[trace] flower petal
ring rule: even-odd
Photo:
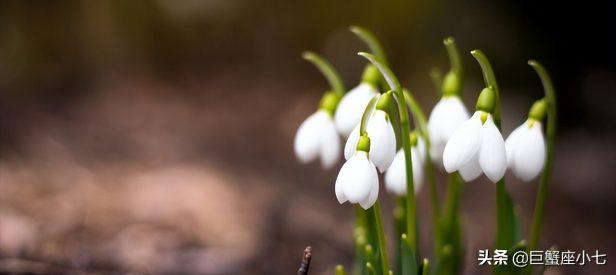
[[[479,149],[479,164],[484,173],[491,181],[495,183],[501,179],[504,175],[507,167],[506,152],[504,141],[500,132],[494,123],[491,115],[490,114],[481,129],[481,145]]]
[[[340,181],[336,180],[335,185],[335,194],[337,199],[340,204],[342,204],[348,200],[345,195],[343,191],[342,184],[343,186],[342,181]]]
[[[474,180],[479,177],[482,173],[482,170],[479,164],[478,158],[478,154],[474,154],[476,155],[462,167],[460,168],[459,172],[461,176],[465,182],[469,182]]]
[[[381,172],[385,172],[391,164],[396,154],[396,144],[395,133],[393,127],[387,118],[387,114],[381,110],[375,110],[367,125],[366,131],[371,142],[369,158],[379,170]]]
[[[441,138],[442,134],[441,127],[443,124],[444,111],[441,110],[444,108],[445,103],[443,97],[434,107],[431,112],[428,121],[427,126],[431,144],[437,144],[442,142],[443,138]]]
[[[336,126],[340,134],[347,138],[353,129],[360,121],[363,113],[368,103],[379,92],[371,85],[366,83],[362,83],[345,94],[339,103],[334,118]]]
[[[445,169],[449,174],[463,167],[468,161],[472,159],[477,152],[480,146],[480,141],[482,125],[481,124],[480,113],[476,112],[471,118],[459,126],[446,144],[443,154],[443,164]]]
[[[534,122],[527,132],[526,130],[523,136],[520,136],[517,145],[513,159],[513,169],[514,175],[520,179],[527,182],[537,177],[542,170],[544,166],[546,154],[545,140],[541,128],[541,122]]]
[[[372,188],[368,197],[364,200],[359,202],[360,206],[365,210],[366,210],[373,206],[376,201],[378,199],[379,189],[378,177],[377,180],[372,182]]]
[[[417,193],[423,184],[424,172],[423,165],[424,161],[421,159],[421,155],[419,151],[419,148],[415,146],[411,148],[412,168],[413,170],[414,188],[415,193]]]
[[[524,134],[522,133],[528,130],[527,128],[529,128],[523,124],[517,128],[513,130],[506,140],[505,142],[507,161],[508,167],[512,167],[513,165],[513,159],[514,153],[517,147],[517,145],[519,138],[519,137]]]
[[[444,98],[444,105],[442,109],[443,114],[441,130],[440,137],[443,141],[448,141],[458,127],[463,123],[469,119],[469,114],[466,108],[461,100],[458,96],[449,96]]]
[[[340,138],[336,129],[332,118],[329,115],[327,118],[327,122],[323,124],[320,133],[320,158],[322,166],[326,169],[328,169],[332,167],[339,161],[341,153],[341,149]]]
[[[349,159],[342,167],[337,177],[336,184],[340,184],[345,198],[349,200],[352,203],[357,203],[366,199],[370,194],[374,182],[378,182],[378,175],[376,171],[376,167],[368,160],[368,153],[361,151],[357,151],[352,158]]]
[[[396,155],[392,163],[388,169],[385,175],[385,185],[387,190],[392,193],[398,196],[402,196],[406,195],[406,182],[405,159],[404,152],[401,148]]]
[[[299,127],[294,140],[294,148],[297,158],[303,163],[309,162],[315,159],[319,155],[320,141],[320,134],[321,128],[326,122],[327,118],[327,114],[323,112],[315,112],[307,118]]]
[[[348,138],[345,144],[344,151],[344,155],[346,160],[347,160],[353,156],[356,150],[356,147],[359,140],[359,136],[360,124],[357,124],[356,126],[348,137]]]

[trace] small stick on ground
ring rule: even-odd
[[[299,275],[307,275],[308,273],[312,255],[312,248],[309,246],[305,248],[300,266],[297,273]]]

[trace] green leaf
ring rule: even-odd
[[[418,267],[416,261],[416,257],[414,252],[412,249],[406,234],[402,234],[400,240],[401,245],[402,263],[402,270],[401,275],[418,275]]]

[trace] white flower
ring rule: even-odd
[[[347,201],[360,204],[362,208],[367,209],[371,207],[376,201],[378,197],[379,187],[379,182],[376,168],[372,162],[368,158],[368,153],[364,151],[356,151],[354,155],[342,166],[335,183],[335,193],[339,203],[342,204]]]
[[[325,110],[319,110],[307,118],[300,126],[295,136],[294,147],[296,155],[300,161],[304,163],[312,161],[319,157],[324,168],[330,168],[336,164],[339,160],[341,147],[340,140],[331,116]]]
[[[396,141],[394,129],[387,116],[386,112],[376,109],[369,119],[366,126],[366,132],[371,141],[370,152],[369,150],[370,161],[372,161],[381,172],[385,172],[392,162],[396,153]],[[359,138],[359,132],[360,124],[357,125],[349,137],[345,145],[344,151],[345,157],[347,160],[354,154]]]
[[[363,112],[371,99],[379,93],[373,85],[366,83],[362,83],[345,94],[338,105],[334,118],[336,126],[340,134],[347,138],[355,126],[360,123]]]
[[[508,166],[513,172],[516,177],[527,182],[538,176],[543,169],[546,155],[545,140],[542,130],[542,126],[541,122],[530,119],[517,128],[510,134],[505,143],[507,156],[507,162]]]
[[[401,148],[396,155],[385,176],[385,186],[388,191],[402,197],[407,194],[406,175],[406,168],[404,151]],[[415,193],[418,192],[423,183],[424,173],[423,169],[425,161],[425,143],[422,138],[418,138],[416,146],[411,147],[411,152],[413,175]]]
[[[446,145],[443,154],[443,163],[445,170],[449,173],[459,171],[463,179],[468,182],[473,180],[479,176],[482,172],[493,182],[497,182],[503,177],[507,167],[507,160],[505,146],[503,137],[494,123],[491,115],[477,110],[471,118],[458,127],[449,140]],[[482,115],[487,116],[484,123],[482,125]]]
[[[432,160],[439,165],[442,164],[442,157],[443,151],[447,142],[457,127],[467,120],[469,119],[469,114],[462,101],[458,96],[445,96],[436,104],[430,115],[428,123],[428,129],[430,140],[430,152]]]

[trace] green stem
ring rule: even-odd
[[[309,51],[307,51],[302,54],[302,56],[304,59],[314,64],[318,68],[328,81],[332,90],[336,93],[341,96],[345,94],[346,90],[343,82],[341,78],[338,73],[332,65],[319,55]]]
[[[445,39],[444,40],[444,44],[446,47],[451,65],[451,69],[457,76],[461,78],[462,70],[462,66],[460,57],[458,51],[456,47],[455,41],[453,37],[449,37]]]
[[[557,110],[554,87],[553,86],[549,75],[543,66],[536,61],[531,60],[527,63],[534,68],[541,79],[545,94],[545,98],[548,104],[547,115],[547,125],[546,129],[547,135],[547,157],[545,162],[544,169],[541,179],[535,205],[534,217],[530,237],[528,250],[532,250],[536,249],[540,235],[541,228],[545,203],[547,199],[549,183],[551,177],[555,138],[557,123]]]
[[[381,44],[374,34],[366,29],[359,26],[350,26],[350,30],[360,38],[368,47],[373,54],[378,57],[385,63],[387,59],[385,53]]]
[[[493,114],[494,122],[499,129],[501,128],[501,122],[500,99],[500,93],[498,85],[491,65],[489,61],[485,55],[481,50],[474,50],[470,52],[480,65],[482,69],[484,80],[486,87],[491,87],[495,92],[495,105]]]
[[[381,216],[381,203],[377,200],[371,210],[374,214],[376,225],[376,234],[378,239],[379,245],[379,252],[381,264],[381,267],[383,271],[383,275],[387,275],[389,272],[389,259],[387,256],[387,244],[385,240],[385,234],[383,231],[383,220]]]
[[[368,240],[366,223],[367,219],[366,211],[356,204],[354,208],[356,216],[354,235],[355,241],[355,267],[359,274],[366,274],[365,265],[366,259],[364,251]]]
[[[433,229],[437,233],[439,216],[440,212],[439,205],[435,171],[434,166],[431,160],[430,151],[430,140],[429,133],[427,129],[427,122],[425,114],[413,96],[408,90],[404,90],[405,100],[413,116],[416,127],[418,128],[424,140],[426,148],[426,154],[425,171],[427,175],[431,201]]]
[[[362,115],[362,117],[360,123],[360,130],[359,135],[363,137],[366,133],[367,124],[370,117],[375,107],[377,102],[381,95],[377,95],[372,98],[367,105]]]
[[[378,57],[368,53],[360,52],[359,55],[364,57],[377,67],[387,82],[396,97],[396,101],[398,108],[400,119],[401,130],[402,146],[405,156],[405,160],[407,183],[407,207],[406,211],[407,217],[407,235],[411,247],[415,253],[415,256],[418,257],[417,248],[417,243],[416,206],[413,177],[410,138],[408,133],[410,133],[410,122],[404,95],[398,80],[389,67]]]

